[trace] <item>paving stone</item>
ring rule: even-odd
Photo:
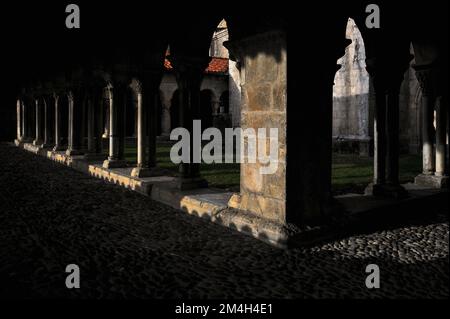
[[[166,297],[189,298],[234,298],[238,297],[259,298],[267,297],[282,298],[449,298],[448,223],[448,212],[416,220],[407,220],[398,228],[349,237],[303,249],[280,250],[253,238],[178,211],[132,191],[86,176],[79,172],[9,145],[0,144],[0,291],[0,297],[125,298],[161,298]],[[71,290],[65,288],[65,267],[72,263],[79,265],[81,272],[81,289]],[[370,290],[365,287],[365,267],[371,263],[379,265],[381,273],[381,289]]]

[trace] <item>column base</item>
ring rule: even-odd
[[[375,184],[371,183],[366,187],[365,191],[365,195],[371,195],[379,197],[383,197],[399,199],[406,198],[408,197],[408,193],[405,189],[405,188],[400,185],[388,184]]]
[[[431,175],[421,174],[417,176],[416,175],[415,181],[414,181],[416,185],[432,188],[440,189],[445,188],[449,188],[450,186],[450,177],[448,176],[443,176]]]
[[[177,179],[177,188],[181,190],[188,190],[200,188],[204,188],[208,187],[208,183],[205,179],[201,177],[189,178],[181,178],[181,177]]]
[[[71,149],[67,149],[66,151],[66,155],[69,156],[83,155],[83,152],[79,150]]]
[[[108,158],[107,160],[104,160],[102,167],[108,169],[117,168],[122,168],[127,166],[127,162],[124,160],[112,159]]]
[[[33,140],[32,144],[35,146],[42,147],[43,143],[44,145],[43,141],[39,140]]]
[[[25,142],[21,139],[15,139],[14,142],[15,145],[18,146],[22,146],[24,143]]]
[[[151,177],[168,175],[168,170],[157,167],[147,168],[149,167],[136,167],[132,169],[131,175],[132,177],[136,177],[140,178]]]

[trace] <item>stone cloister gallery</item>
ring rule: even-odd
[[[277,12],[214,11],[196,18],[175,14],[161,28],[156,12],[133,10],[121,14],[134,19],[105,15],[95,8],[83,8],[85,16],[80,30],[64,30],[60,39],[31,40],[27,45],[17,42],[22,61],[15,71],[13,87],[17,118],[17,146],[92,175],[143,193],[160,202],[240,231],[281,247],[302,239],[324,236],[321,226],[339,224],[366,200],[380,199],[380,205],[416,201],[420,203],[424,188],[440,194],[448,185],[449,124],[448,105],[448,44],[446,10],[433,3],[423,3],[399,10],[387,3],[380,3],[383,24],[380,29],[366,27],[366,4],[329,2],[323,11],[316,6],[317,24],[311,25],[301,20],[304,12],[295,17]],[[260,175],[260,163],[240,163],[240,189],[234,193],[209,187],[197,163],[181,163],[177,175],[157,166],[156,142],[167,140],[171,129],[180,126],[192,131],[195,119],[201,119],[204,127],[278,128],[278,169],[274,174]],[[358,142],[359,153],[373,154],[373,183],[368,185],[365,195],[349,197],[332,197],[332,150],[342,134]],[[423,171],[417,173],[414,184],[401,185],[399,178],[399,156],[404,144],[422,154]],[[401,106],[410,95],[401,93],[411,80],[418,83],[417,108],[421,115],[415,118],[415,132],[402,120],[411,108]],[[225,44],[231,58],[211,55],[211,39],[220,25],[228,30]],[[128,136],[134,136],[136,141],[136,162],[133,166],[125,160]],[[350,102],[356,105],[356,113],[343,113]],[[94,24],[96,14],[101,17],[102,25]],[[33,58],[27,56],[35,49],[39,49]],[[342,124],[347,117],[353,124]],[[203,102],[207,94],[207,112]]]

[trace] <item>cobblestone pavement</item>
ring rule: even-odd
[[[0,148],[0,297],[129,298],[194,298],[261,297],[290,298],[399,297],[448,298],[449,263],[448,258],[448,215],[444,214],[420,221],[409,221],[394,229],[356,236],[310,248],[287,250],[279,250],[254,239],[201,219],[174,210],[138,194],[87,176],[63,166],[3,143]],[[72,263],[79,265],[81,270],[81,289],[68,290],[65,286],[65,266]],[[379,264],[381,272],[381,289],[370,290],[365,287],[365,267],[371,263]]]

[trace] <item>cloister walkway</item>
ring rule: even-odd
[[[280,298],[317,297],[321,298],[344,297],[403,297],[448,298],[449,263],[448,258],[448,216],[445,212],[416,220],[405,221],[401,226],[368,234],[355,236],[307,248],[283,250],[272,247],[258,240],[175,210],[139,194],[105,182],[7,144],[0,144],[0,256],[0,298],[19,297],[106,298],[122,297],[129,298],[184,298],[269,297]],[[365,287],[366,265],[377,263],[381,271],[381,289],[371,291]],[[81,272],[81,288],[69,290],[65,286],[65,267],[69,264],[78,264]]]

